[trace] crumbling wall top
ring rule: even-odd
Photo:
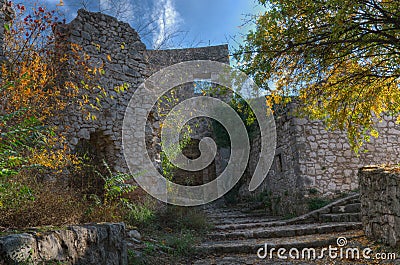
[[[152,71],[156,71],[168,66],[178,63],[186,61],[197,60],[208,60],[217,61],[223,63],[229,64],[229,52],[228,45],[227,44],[223,45],[211,46],[206,47],[194,48],[173,49],[161,50],[144,50],[144,56],[146,61],[149,65]]]

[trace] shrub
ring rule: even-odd
[[[26,227],[51,225],[58,226],[75,223],[79,223],[84,212],[84,205],[78,195],[70,190],[62,190],[51,185],[45,185],[34,187],[30,187],[17,183],[5,193],[2,193],[1,196],[7,196],[18,195],[14,200],[10,199],[4,200],[3,204],[0,208],[1,212],[0,217],[0,226],[7,227],[15,227],[19,228]],[[22,189],[17,188],[22,186]]]
[[[182,231],[178,234],[171,235],[166,237],[165,240],[165,245],[171,249],[169,250],[170,254],[180,256],[187,256],[194,253],[194,245],[196,241],[196,237],[191,231],[185,230],[183,231]]]
[[[309,211],[311,211],[319,209],[327,205],[331,202],[331,200],[323,198],[316,197],[314,198],[310,198],[308,201],[308,205]]]
[[[209,229],[210,225],[207,220],[205,214],[200,210],[196,208],[192,207],[182,207],[178,206],[168,205],[164,210],[157,214],[157,218],[159,222],[162,222],[162,226],[167,227],[173,230],[180,230],[178,231],[186,230],[190,231],[203,232]]]
[[[136,226],[142,226],[153,220],[155,216],[155,213],[153,207],[147,202],[143,203],[133,204],[130,204],[128,207],[129,209],[126,216],[126,219],[129,224]]]

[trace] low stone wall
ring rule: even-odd
[[[78,226],[71,226],[64,230],[41,232],[37,231],[11,235],[0,237],[0,264],[62,264],[68,265],[73,264],[92,265],[123,265],[127,264],[127,252],[125,238],[125,225],[121,223],[112,224],[110,223],[98,224]]]
[[[396,247],[400,246],[400,168],[398,167],[386,168],[374,166],[364,167],[359,170],[359,179],[361,200],[362,220],[364,229],[367,236],[372,239]]]

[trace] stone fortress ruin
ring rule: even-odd
[[[142,82],[153,73],[162,68],[179,62],[195,60],[211,60],[229,64],[229,54],[228,45],[213,46],[198,48],[163,50],[147,50],[136,31],[128,24],[104,14],[79,10],[77,17],[68,24],[58,28],[63,36],[62,40],[77,44],[90,56],[90,60],[95,63],[99,61],[104,62],[105,73],[100,79],[101,84],[113,98],[103,98],[101,111],[94,111],[97,120],[88,120],[74,107],[68,108],[62,117],[55,122],[59,129],[67,132],[70,145],[73,150],[88,146],[91,152],[101,159],[105,159],[114,170],[126,172],[127,170],[122,148],[122,125],[126,108],[133,93]],[[315,190],[322,196],[334,196],[342,192],[347,192],[358,188],[357,171],[362,165],[400,163],[400,127],[395,123],[395,119],[388,117],[378,124],[380,136],[365,145],[368,152],[361,152],[358,157],[351,149],[344,132],[336,131],[326,131],[321,122],[297,117],[291,113],[295,104],[290,104],[284,110],[274,113],[277,130],[277,146],[274,162],[264,182],[254,193],[267,192],[281,214],[286,212],[299,213],[304,211],[304,198],[309,195],[310,190]],[[146,139],[150,155],[155,161],[159,161],[160,148],[158,134],[160,127],[159,118],[155,115],[149,117]],[[257,135],[251,139],[252,149],[247,171],[239,189],[240,196],[245,197],[255,195],[248,191],[248,184],[258,160],[260,136]],[[195,177],[209,180],[218,176],[229,157],[229,149],[220,147],[215,162],[199,173],[194,173]],[[202,136],[213,134],[206,121],[197,130],[197,142]],[[193,86],[186,86],[179,91],[189,97],[198,95]],[[123,93],[114,92],[114,87],[125,83],[129,84],[129,89]],[[199,154],[195,144],[186,150],[188,157],[194,157]],[[3,12],[0,23],[4,24],[5,17]],[[187,177],[188,172],[180,172],[183,176]],[[142,106],[137,106],[139,112]]]

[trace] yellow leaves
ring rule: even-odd
[[[375,138],[377,138],[379,136],[379,132],[375,129],[372,129],[370,133],[372,137],[373,136]]]
[[[89,104],[91,108],[96,110],[100,110],[99,107],[95,106],[95,105],[91,103]]]
[[[58,170],[73,165],[77,165],[81,163],[76,156],[66,153],[64,149],[52,150],[45,149],[41,150],[33,150],[31,157],[29,159],[29,165],[38,165],[50,169],[54,170]]]
[[[89,120],[94,120],[92,121],[97,120],[97,118],[94,114],[89,112],[88,114],[87,112],[86,119]]]
[[[57,7],[64,6],[64,4],[63,0],[59,0],[61,1],[57,4],[56,5]]]
[[[75,43],[70,43],[70,47],[72,52],[75,54],[76,54],[83,49],[82,48],[80,45],[79,45]]]
[[[112,61],[111,57],[108,53],[107,57],[108,61]]]
[[[118,93],[121,93],[126,91],[130,86],[128,83],[124,83],[118,86],[114,87],[114,91]]]
[[[96,100],[96,104],[100,106],[101,106],[100,99],[101,98],[97,97],[94,99]]]
[[[89,98],[87,94],[83,94],[85,95],[82,95],[82,100],[83,104],[88,104],[89,102]]]
[[[46,143],[45,148],[36,149],[32,149],[31,153],[28,157],[28,165],[34,165],[44,167],[55,172],[60,173],[62,169],[70,166],[80,166],[81,162],[78,157],[70,153],[68,148],[65,142],[65,138],[61,136],[51,136],[47,135],[44,139]],[[52,148],[56,145],[59,145],[61,148]],[[65,143],[63,145],[59,144]]]
[[[97,43],[92,42],[92,45],[95,46],[96,49],[99,53],[101,50],[101,45]]]

